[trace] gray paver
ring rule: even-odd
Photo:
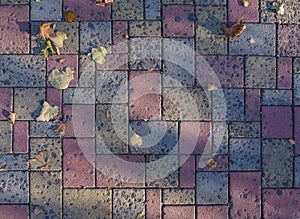
[[[96,100],[95,95],[95,89],[93,88],[83,88],[79,87],[77,88],[68,88],[63,91],[63,102],[66,104],[94,104]]]
[[[28,155],[26,154],[0,154],[0,167],[1,171],[6,170],[4,171],[11,170],[28,170]]]
[[[300,74],[300,58],[294,58],[293,65],[293,73],[296,74]]]
[[[25,4],[29,4],[30,0],[0,0],[0,5],[14,5]]]
[[[54,133],[53,129],[56,125],[56,123],[50,121],[48,122],[43,122],[31,121],[30,124],[30,137],[58,137],[60,136],[59,132]]]
[[[114,3],[112,7],[112,18],[115,20],[143,20],[144,12],[143,14],[144,5],[143,1],[137,0],[128,1],[116,0],[118,1],[114,1]]]
[[[3,152],[11,152],[12,150],[12,126],[9,122],[5,121],[0,121],[0,153]]]
[[[212,153],[215,154],[227,154],[228,152],[228,124],[225,122],[213,122],[212,125]]]
[[[294,105],[300,105],[300,74],[295,74],[294,77],[293,87],[294,95],[293,97]]]
[[[226,5],[226,0],[195,0],[196,5]]]
[[[181,204],[195,204],[195,190],[193,189],[164,189],[162,195],[163,193],[163,203],[166,204],[174,204],[172,205]]]
[[[261,133],[260,128],[260,123],[258,122],[231,122],[229,125],[229,135],[230,137],[239,138],[259,138]]]
[[[47,20],[58,21],[62,19],[62,0],[58,0],[54,2],[51,0],[45,0],[37,2],[38,1],[32,0],[30,2],[31,9],[30,12],[30,18],[32,21],[39,20],[37,21],[43,20]]]
[[[161,17],[161,1],[159,0],[145,0],[145,18],[148,20],[159,20]]]
[[[193,4],[193,0],[162,0],[162,3],[165,4]]]
[[[85,55],[81,55],[79,58],[79,79],[78,83],[80,87],[95,87],[95,73],[96,69],[95,62],[91,60],[89,56]]]
[[[285,105],[287,106],[292,105],[292,90],[271,90],[263,89],[262,92],[262,105],[266,105],[270,106],[275,105]]]
[[[147,37],[152,37],[156,36],[157,37],[161,36],[161,22],[159,21],[129,21],[129,35],[134,37],[135,36],[140,36],[138,37],[145,36],[143,37],[149,36]]]
[[[295,159],[295,165],[294,163],[295,167],[295,171],[294,169],[295,172],[294,175],[295,173],[294,185],[295,187],[300,188],[300,156],[297,156],[293,159]]]

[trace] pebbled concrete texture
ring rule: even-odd
[[[129,1],[117,0],[103,7],[97,6],[95,0],[60,0],[55,2],[48,0],[0,0],[0,219],[51,218],[167,219],[284,218],[290,219],[299,218],[300,186],[300,53],[299,32],[300,28],[299,0],[284,1],[284,15],[278,15],[270,8],[272,1],[260,0],[248,0],[249,6],[244,8],[240,0],[135,0]],[[53,53],[47,60],[42,52],[46,42],[39,37],[40,25],[50,21],[56,26],[55,30],[67,32],[67,38],[60,50],[61,54]],[[67,89],[60,90],[49,84],[48,77],[53,69],[65,70],[69,66],[74,72],[74,78]],[[231,26],[242,17],[246,30],[233,39],[226,39],[221,25]],[[45,101],[58,108],[58,115],[46,122],[36,121]],[[92,60],[91,49],[103,45],[108,51],[103,65]],[[71,23],[66,20],[66,13],[72,11],[77,15]],[[17,114],[14,124],[10,121],[13,112]]]

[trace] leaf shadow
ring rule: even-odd
[[[44,101],[45,100],[40,100],[38,101],[39,105],[38,107],[34,112],[30,113],[30,116],[34,119],[36,119],[39,115],[41,111]]]
[[[199,20],[197,21],[198,25],[202,26],[204,28],[209,31],[210,31],[211,34],[216,35],[223,35],[222,26],[223,23],[224,25],[224,21],[221,20],[211,13],[208,13],[207,19],[206,17],[205,20]]]
[[[25,32],[30,34],[30,23],[28,22],[24,22],[16,21],[16,22],[19,27],[19,29],[21,32]]]

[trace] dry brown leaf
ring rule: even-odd
[[[107,3],[108,4],[111,4],[115,1],[113,0],[96,0],[95,4],[97,5],[95,6],[105,7]]]
[[[144,217],[145,215],[144,211],[141,211],[141,212],[137,214],[136,218],[139,219]]]
[[[246,0],[240,0],[240,1],[244,7],[248,7],[249,6],[249,2]]]
[[[65,62],[65,58],[61,58],[57,60],[59,63],[63,64]]]
[[[243,18],[239,20],[231,27],[227,27],[226,25],[222,25],[223,30],[224,34],[227,38],[233,38],[239,36],[246,28],[246,26],[242,24]]]
[[[43,40],[49,39],[51,37],[55,36],[55,31],[54,33],[55,25],[52,25],[52,22],[48,22],[43,24],[40,26],[40,33],[37,35],[40,36],[42,39],[43,37]]]
[[[216,168],[218,165],[218,163],[212,158],[207,161],[206,162],[207,167],[211,170],[212,169]]]
[[[60,138],[63,138],[65,134],[66,126],[66,122],[62,121],[59,121],[57,125],[53,128],[53,130],[55,133],[58,132],[60,133]]]
[[[16,123],[15,122],[16,117],[16,113],[12,112],[10,112],[8,118],[7,118],[11,123],[12,124]]]
[[[69,23],[73,22],[76,17],[76,16],[75,12],[74,12],[70,10],[69,10],[65,12],[65,18],[68,23]]]
[[[49,158],[48,153],[45,149],[44,151],[42,151],[37,154],[33,155],[33,158],[29,159],[28,162],[29,163],[31,168],[42,169],[42,170],[47,168],[49,163],[50,163],[50,156]]]

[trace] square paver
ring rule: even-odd
[[[159,0],[145,0],[144,6],[145,18],[147,20],[157,20],[161,19],[161,1]]]
[[[293,169],[293,145],[289,144],[288,139],[266,139],[262,141],[262,187],[266,188],[283,187],[292,187]]]
[[[21,219],[25,219],[29,218],[29,209],[28,205],[8,205],[4,204],[6,205],[0,205],[0,215],[7,219],[17,219],[15,218]]]
[[[195,207],[190,205],[185,205],[187,206],[163,206],[163,214],[165,219],[175,219],[190,218],[194,218],[195,216]]]
[[[144,14],[144,2],[139,0],[125,1],[121,0],[117,0],[116,2],[115,0],[112,6],[112,16],[113,20],[143,20]]]
[[[231,22],[235,22],[242,18],[244,22],[258,22],[259,20],[259,0],[249,0],[249,5],[248,7],[244,7],[240,1],[229,1],[228,4],[228,20]]]
[[[38,2],[37,2],[34,0],[30,0],[30,4],[31,8],[30,12],[30,19],[33,21],[41,21],[45,20],[49,21],[58,21],[62,19],[62,0],[60,0],[53,2],[50,0],[46,0]]]
[[[300,25],[280,25],[278,31],[278,52],[280,56],[297,56],[300,52],[300,46],[299,37],[298,37],[300,33]],[[299,20],[300,18],[300,12],[299,14]],[[300,5],[299,8],[300,10]]]
[[[1,9],[0,22],[1,27],[0,48],[0,54],[24,54],[29,53],[30,37],[29,32],[30,28],[29,21],[29,5],[19,5],[17,6],[1,6],[0,11]]]
[[[279,105],[283,106],[287,106],[292,105],[292,90],[273,90],[263,89],[262,92],[262,105],[273,106]]]
[[[298,74],[300,74],[300,58],[294,58],[293,61],[293,65],[292,63],[293,69],[293,73]]]
[[[6,111],[12,111],[13,99],[13,89],[9,88],[0,88],[0,108],[2,112],[1,111],[0,116],[0,120],[5,120],[7,119],[6,116],[2,115],[4,114],[3,112]]]
[[[7,153],[12,152],[12,126],[9,122],[5,121],[0,121],[0,153]]]

